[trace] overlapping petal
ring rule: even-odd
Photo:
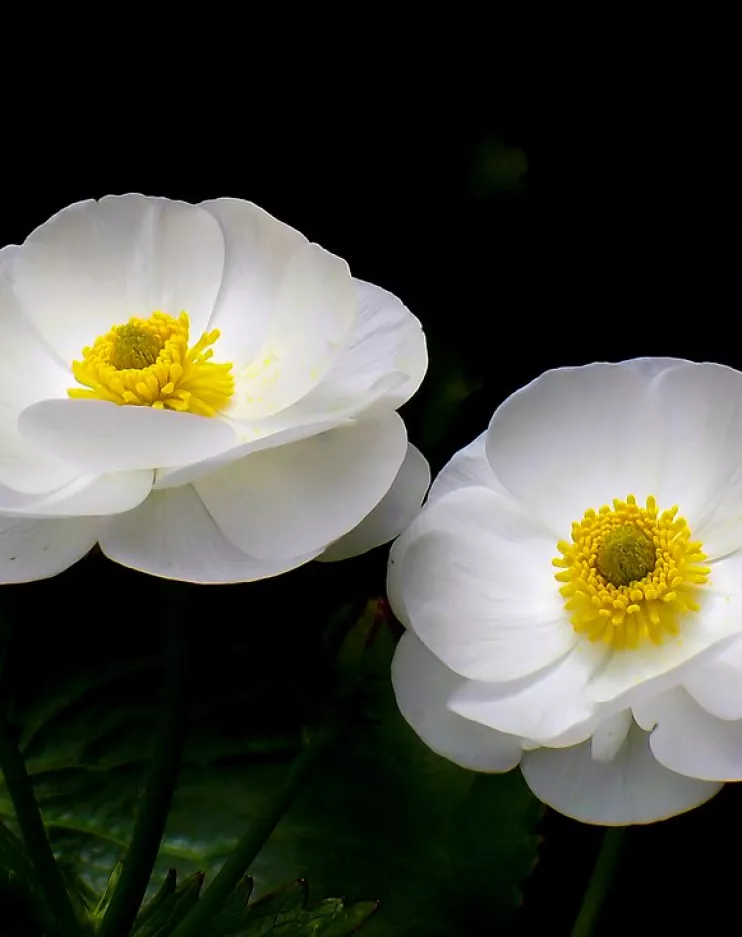
[[[22,245],[0,251],[0,341],[6,353],[0,363],[0,514],[8,520],[7,544],[70,524],[85,532],[84,517],[94,518],[106,553],[120,562],[162,576],[205,582],[244,581],[277,574],[325,553],[328,560],[354,555],[396,536],[416,513],[430,479],[422,454],[407,446],[405,427],[394,410],[418,388],[428,362],[420,324],[395,296],[351,277],[347,264],[253,204],[234,199],[216,199],[197,206],[134,194],[72,204],[35,230]],[[174,317],[187,312],[190,331],[180,354],[188,353],[207,329],[209,353],[216,364],[230,364],[235,388],[226,408],[209,417],[172,410],[169,395],[183,375],[164,371],[175,384],[146,384],[164,395],[153,406],[119,405],[107,399],[69,399],[67,390],[77,384],[70,365],[99,337],[134,318],[148,319],[157,310]],[[23,575],[53,575],[34,560]],[[81,556],[73,536],[66,556]],[[189,409],[187,396],[172,399]],[[35,525],[46,518],[61,526]]]
[[[588,822],[614,824],[651,822],[692,808],[717,792],[722,781],[742,778],[742,374],[729,368],[674,359],[641,359],[547,372],[504,402],[494,415],[487,432],[455,455],[433,483],[425,508],[391,549],[388,577],[389,601],[400,619],[458,682],[447,684],[446,708],[469,721],[522,739],[522,771],[537,796],[560,811]],[[690,537],[709,558],[707,570],[673,573],[672,589],[693,589],[690,611],[678,603],[677,636],[668,632],[657,645],[644,638],[636,646],[616,647],[592,640],[579,627],[594,618],[560,593],[561,583],[574,581],[566,574],[556,581],[552,558],[570,549],[557,545],[586,514],[630,495],[655,497],[660,511],[676,507],[689,524]],[[645,601],[641,591],[631,601]],[[671,591],[666,601],[679,602]]]
[[[542,748],[526,753],[520,765],[527,784],[539,799],[561,813],[587,823],[611,826],[650,823],[688,811],[707,801],[720,790],[720,784],[683,776],[665,768],[653,755],[647,733],[634,726],[617,754],[611,761],[597,760],[592,756],[590,741],[573,747],[556,749]]]

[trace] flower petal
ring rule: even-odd
[[[364,420],[292,444],[256,453],[196,481],[195,486],[207,509],[225,535],[238,547],[251,555],[265,558],[290,557],[322,549],[357,525],[381,500],[389,490],[405,457],[407,448],[406,431],[401,419],[395,412],[373,419]]]
[[[112,560],[125,566],[162,578],[199,583],[229,583],[253,581],[274,576],[299,566],[314,558],[314,554],[269,561],[256,559],[240,551],[224,537],[209,514],[192,486],[183,486],[176,489],[152,492],[147,500],[136,509],[113,519],[107,526],[100,539],[101,550]]]
[[[65,363],[79,358],[83,348],[92,344],[95,338],[134,316],[146,317],[158,309],[176,316],[184,309],[190,316],[193,335],[198,338],[207,325],[220,286],[224,262],[224,243],[220,226],[209,213],[186,203],[132,194],[85,201],[67,207],[33,232],[13,259],[13,279],[15,292],[29,321]]]
[[[448,669],[411,633],[407,631],[398,644],[392,664],[392,680],[399,708],[403,716],[426,745],[438,754],[470,770],[489,772],[505,772],[518,765],[522,750],[520,740],[462,718],[447,709],[445,701],[461,682],[461,678]]]
[[[414,525],[406,529],[400,537],[395,540],[391,547],[387,569],[387,579],[386,583],[387,597],[392,610],[401,623],[407,628],[411,628],[411,622],[406,608],[404,604],[404,580],[402,575],[403,565],[403,559],[409,546],[414,540],[415,535],[413,529]]]
[[[270,435],[233,446],[219,455],[171,469],[158,469],[155,488],[169,488],[192,482],[221,468],[228,466],[251,454],[306,439],[335,428],[339,425],[338,421],[334,420],[321,423],[292,427]],[[351,425],[352,421],[345,421],[346,425]]]
[[[41,495],[23,495],[0,487],[0,513],[7,516],[44,517],[102,516],[130,511],[146,499],[152,487],[153,473],[150,469],[97,476],[89,475],[79,475],[72,482],[53,492]]]
[[[353,281],[359,299],[359,317],[346,350],[340,353],[336,362],[323,380],[293,404],[268,417],[253,422],[242,420],[239,405],[231,415],[238,437],[243,441],[229,452],[204,462],[158,473],[158,487],[166,487],[195,481],[202,476],[251,453],[319,434],[337,426],[347,424],[362,411],[364,417],[395,407],[412,394],[421,381],[427,362],[425,341],[418,322],[397,299],[379,288]]]
[[[591,737],[591,756],[594,761],[605,762],[612,762],[624,744],[633,722],[631,710],[626,709],[604,719],[596,726]]]
[[[295,253],[309,243],[304,236],[250,202],[232,198],[221,198],[200,203],[199,207],[208,212],[219,222],[225,242],[225,264],[221,287],[208,329],[219,328],[221,335],[218,346],[225,353],[221,356],[241,368],[254,358],[266,337],[271,319],[275,312],[279,291],[286,268]]]
[[[656,759],[671,770],[683,775],[708,781],[729,781],[742,779],[742,721],[720,720],[709,714],[681,687],[677,687],[641,704],[637,709],[637,718],[647,727],[654,725],[650,738],[650,745]]]
[[[683,686],[702,708],[710,714],[719,718],[731,720],[742,719],[742,640],[737,639],[729,648],[694,667],[684,679]]]
[[[632,493],[641,499],[657,491],[655,467],[650,456],[655,447],[649,382],[640,369],[623,364],[598,363],[583,367],[559,369],[547,372],[507,399],[494,414],[487,433],[487,455],[497,477],[518,500],[549,526],[557,539],[568,538],[572,522],[579,520],[587,509],[596,508]]]
[[[265,340],[251,362],[240,365],[234,369],[236,389],[229,415],[234,419],[249,422],[264,418],[286,408],[303,397],[323,379],[346,345],[357,315],[356,301],[353,283],[346,262],[313,244],[307,244],[296,252],[287,265],[277,293],[274,312],[268,325]]]
[[[17,493],[35,496],[52,492],[74,480],[79,473],[79,469],[57,459],[45,457],[19,433],[15,416],[8,417],[0,404],[0,487],[7,488]]]
[[[32,520],[0,516],[0,582],[5,584],[29,582],[54,576],[62,572],[83,557],[95,544],[103,524],[100,518],[91,517],[67,519]]]
[[[440,472],[433,482],[426,503],[430,504],[452,491],[467,487],[486,487],[508,496],[507,490],[496,476],[488,460],[486,450],[487,432],[484,432],[471,443],[456,453]]]
[[[677,358],[647,357],[626,360],[621,365],[631,368],[644,376],[648,381],[652,381],[659,375],[672,368],[693,363],[687,359]]]
[[[454,712],[465,718],[543,745],[575,729],[578,733],[567,744],[574,744],[587,738],[592,734],[592,725],[588,723],[595,715],[596,707],[585,694],[585,688],[590,678],[600,666],[607,653],[605,647],[580,641],[564,658],[546,670],[513,683],[486,683],[470,680],[462,682],[449,698],[448,706]]]
[[[690,524],[694,538],[702,541],[704,550],[712,559],[742,548],[742,526],[739,522],[742,507],[742,373],[731,368],[714,364],[689,364],[665,371],[654,384],[660,410],[660,434],[655,444],[661,454],[661,481],[657,496],[666,507],[677,505]]]
[[[18,416],[25,407],[39,400],[56,395],[70,383],[70,374],[46,348],[23,317],[6,275],[13,258],[20,249],[16,246],[0,249],[0,347],[4,352],[0,365],[0,484],[24,493],[35,494],[51,491],[71,481],[77,473],[75,469],[58,460],[44,458],[20,434],[17,424]]]
[[[14,263],[22,248],[10,246],[0,250],[0,347],[4,352],[0,365],[0,405],[17,415],[28,405],[42,399],[59,394],[61,388],[65,388],[71,379],[71,370],[63,366],[50,350],[44,345],[25,317],[11,285]]]
[[[371,403],[375,408],[395,409],[407,401],[418,389],[426,372],[428,362],[425,338],[419,322],[397,297],[381,288],[359,280],[353,280],[358,316],[347,347],[318,386],[301,401],[299,410],[323,414],[338,412],[350,414],[365,410]]]
[[[511,501],[485,488],[468,488],[452,492],[423,510],[405,534],[404,550],[395,554],[392,561],[400,564],[389,592],[395,607],[403,606],[416,634],[451,670],[475,680],[492,681],[512,680],[531,674],[562,658],[579,640],[567,619],[550,564],[555,548],[551,537]],[[393,594],[398,588],[402,595],[399,603]]]
[[[416,447],[408,443],[407,455],[390,489],[374,509],[360,523],[357,527],[329,546],[320,557],[320,561],[332,562],[356,556],[392,540],[406,529],[418,512],[430,482],[430,468],[428,462]]]
[[[28,408],[20,415],[19,430],[46,455],[59,458],[88,472],[101,473],[140,469],[152,469],[197,461],[226,450],[234,443],[234,433],[230,426],[222,420],[148,407],[120,406],[105,401],[69,399],[42,401]]]
[[[593,760],[591,756],[591,745],[589,741],[574,747],[555,750],[543,748],[525,754],[520,767],[528,785],[540,800],[561,813],[587,823],[614,826],[650,823],[683,813],[707,801],[720,790],[721,785],[687,778],[666,769],[656,760],[649,747],[649,735],[633,725],[625,742],[611,762]]]
[[[686,614],[680,626],[680,634],[676,637],[671,636],[660,646],[647,643],[635,649],[615,652],[608,661],[605,667],[590,683],[588,693],[596,702],[609,703],[612,710],[623,709],[681,682],[706,658],[719,654],[742,633],[742,583],[739,558],[729,557],[713,565],[713,588],[706,592],[701,612]]]

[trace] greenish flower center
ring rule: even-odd
[[[656,563],[656,550],[654,545],[644,532],[633,525],[623,525],[616,527],[607,534],[597,556],[597,568],[606,580],[617,587],[626,586],[633,582],[639,581],[654,571]]]
[[[156,362],[163,345],[158,335],[132,324],[128,324],[117,327],[110,359],[110,363],[115,369],[120,370],[134,369],[141,370],[150,366]]]

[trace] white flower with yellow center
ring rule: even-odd
[[[565,814],[596,824],[646,823],[688,810],[711,797],[726,780],[742,780],[742,374],[725,367],[666,358],[549,371],[505,401],[495,414],[486,433],[456,455],[435,480],[425,507],[391,550],[388,588],[393,608],[407,627],[394,659],[393,680],[401,712],[425,742],[441,755],[477,771],[505,771],[520,763],[526,781],[539,798]]]
[[[250,203],[227,198],[193,205],[135,194],[73,204],[34,231],[23,245],[0,250],[0,584],[52,576],[80,558],[96,541],[112,560],[159,576],[203,582],[244,581],[274,575],[320,556],[330,559],[361,552],[397,534],[419,506],[428,480],[426,462],[408,443],[404,424],[395,411],[419,387],[428,363],[420,323],[392,294],[351,277],[346,263]]]

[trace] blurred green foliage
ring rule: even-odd
[[[518,776],[479,776],[462,770],[430,752],[397,714],[388,669],[396,638],[382,605],[371,601],[350,629],[336,616],[333,636],[319,625],[311,640],[333,659],[317,660],[318,694],[287,686],[261,656],[234,647],[199,656],[195,668],[190,732],[182,772],[151,887],[150,896],[174,867],[195,893],[195,876],[213,877],[295,755],[307,719],[342,714],[345,735],[325,759],[250,870],[258,899],[288,880],[306,879],[316,895],[346,895],[351,904],[332,899],[308,908],[298,902],[276,933],[339,936],[347,923],[364,921],[378,900],[381,908],[363,928],[370,937],[433,937],[463,933],[483,921],[503,925],[511,919],[520,899],[519,884],[535,862],[537,840],[531,831],[541,811]],[[102,913],[108,880],[129,839],[149,753],[159,674],[158,657],[147,644],[93,667],[88,662],[41,683],[22,673],[25,658],[15,657],[14,721],[55,852],[69,871],[80,900]],[[14,843],[12,805],[0,786],[0,814],[7,825],[5,843]],[[4,855],[6,901],[13,899],[8,879],[13,865]],[[270,933],[256,923],[246,935]],[[275,705],[277,695],[288,696],[292,705]]]

